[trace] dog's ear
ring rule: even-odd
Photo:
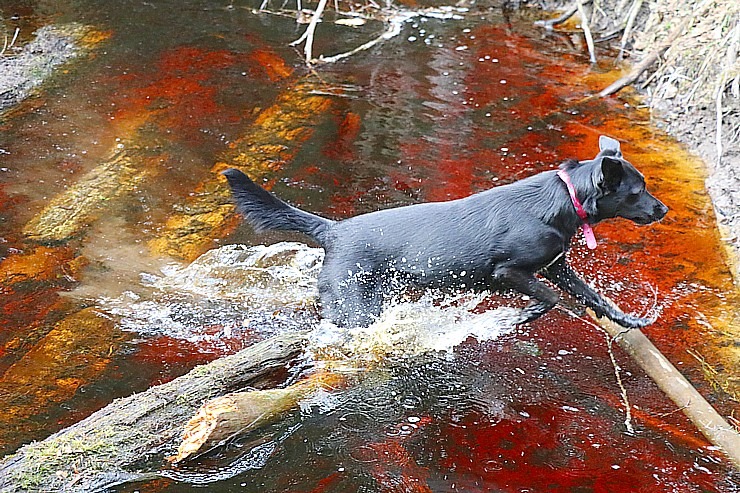
[[[621,182],[624,175],[624,169],[620,160],[612,158],[608,156],[604,156],[601,160],[600,172],[600,176],[598,180],[598,186],[606,192],[615,191]]]
[[[619,141],[604,135],[599,136],[599,148],[602,153],[606,151],[609,154],[619,157],[623,156],[622,155]]]

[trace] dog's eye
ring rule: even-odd
[[[641,194],[639,193],[632,193],[628,195],[626,201],[629,203],[634,203],[638,201],[640,197]]]

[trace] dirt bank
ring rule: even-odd
[[[582,0],[589,28],[595,41],[597,58],[607,56],[618,62],[623,58],[627,70],[652,54],[660,53],[656,61],[643,72],[632,86],[640,93],[656,117],[656,124],[685,144],[705,161],[708,167],[707,188],[713,201],[722,238],[726,245],[735,283],[740,285],[740,59],[740,2],[733,0],[602,0],[592,3]],[[574,1],[538,1],[536,6],[551,10],[566,11],[575,7]],[[581,30],[584,24],[576,12],[570,26]],[[604,44],[620,47],[620,54],[610,53],[605,56]]]

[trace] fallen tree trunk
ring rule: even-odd
[[[308,341],[301,333],[277,336],[252,346],[238,353],[196,368],[187,374],[170,382],[129,397],[117,400],[84,420],[41,441],[24,446],[14,454],[0,461],[0,491],[7,493],[27,491],[86,492],[99,491],[120,483],[148,477],[152,474],[137,469],[147,458],[174,453],[182,428],[203,402],[232,391],[252,385],[282,369],[302,353]]]
[[[589,310],[590,315],[653,380],[658,386],[699,429],[708,441],[722,450],[736,468],[740,471],[740,435],[704,398],[639,329],[626,329],[605,318],[599,318]]]

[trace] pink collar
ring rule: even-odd
[[[594,250],[597,246],[597,245],[593,230],[591,226],[587,221],[587,214],[582,205],[578,199],[573,185],[568,174],[565,170],[561,169],[557,171],[558,177],[564,182],[567,188],[573,205],[579,218],[581,219],[583,232],[585,237],[588,248]]]

